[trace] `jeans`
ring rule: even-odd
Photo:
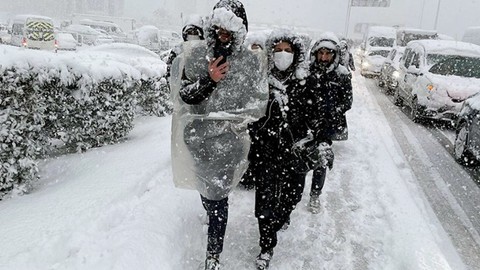
[[[310,196],[315,195],[320,195],[322,192],[323,187],[325,182],[326,174],[326,168],[324,167],[319,167],[313,171],[312,183],[311,188]]]
[[[202,196],[201,195],[202,204],[206,211],[209,219],[208,233],[207,252],[211,254],[220,254],[223,250],[223,245],[226,228],[227,224],[228,216],[228,197],[217,201],[208,199]]]

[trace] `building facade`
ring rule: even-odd
[[[60,0],[62,1],[54,0],[18,0],[12,1],[2,0],[0,3],[0,10],[13,14],[35,14],[49,16],[56,19],[68,19],[72,13],[81,13],[94,14],[108,16],[122,16],[124,12],[124,0]]]

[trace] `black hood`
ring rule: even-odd
[[[218,8],[226,8],[226,9],[231,11],[238,17],[242,19],[247,32],[248,32],[248,22],[246,12],[243,5],[240,1],[234,0],[220,0],[213,8],[214,10]]]

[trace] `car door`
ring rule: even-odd
[[[406,99],[412,101],[415,95],[413,92],[415,86],[419,75],[420,66],[421,58],[421,53],[417,50],[412,50],[412,55],[411,59],[410,64],[407,68],[407,71],[404,77],[404,92]]]
[[[477,156],[479,156],[480,154],[480,112],[476,110],[475,109],[472,113],[473,115],[471,124],[470,128],[470,132],[468,138],[469,142],[468,143],[469,147],[473,153]]]
[[[399,96],[403,99],[404,99],[408,96],[407,93],[408,89],[406,76],[407,74],[407,70],[410,65],[413,56],[413,52],[412,48],[408,47],[407,47],[403,56],[400,62],[399,77],[399,81],[398,92]]]

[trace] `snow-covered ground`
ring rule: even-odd
[[[0,269],[163,269],[200,269],[205,256],[206,238],[205,215],[197,192],[177,189],[173,186],[170,157],[170,118],[141,117],[136,120],[134,129],[123,143],[90,150],[86,153],[55,157],[41,162],[41,180],[31,194],[0,201]],[[306,210],[311,175],[308,176],[304,197],[292,215],[292,223],[288,230],[279,233],[279,240],[270,269],[336,269],[413,270],[466,269],[455,249],[433,213],[407,163],[378,104],[365,87],[364,79],[356,74],[354,78],[354,107],[348,114],[350,137],[348,141],[335,143],[336,159],[333,170],[328,173],[326,185],[322,197],[323,211],[315,216]],[[224,250],[221,259],[223,269],[254,269],[254,260],[259,251],[257,222],[254,216],[254,192],[237,189],[230,196],[230,213]]]

